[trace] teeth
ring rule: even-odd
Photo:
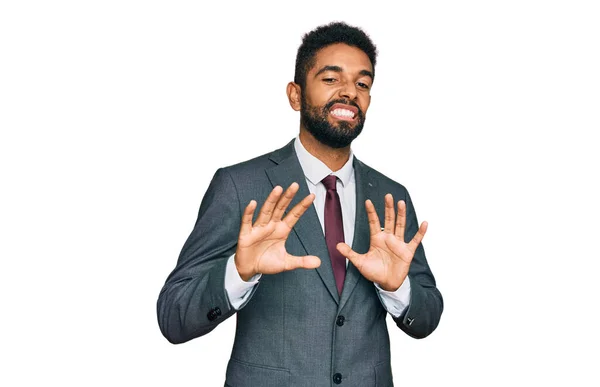
[[[337,108],[331,112],[333,115],[338,116],[353,118],[355,114],[350,110],[339,108]]]

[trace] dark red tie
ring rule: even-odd
[[[325,178],[322,181],[327,191],[326,195],[324,215],[325,233],[325,237],[333,270],[339,295],[341,295],[346,272],[346,258],[337,250],[336,245],[341,242],[344,242],[344,235],[341,206],[339,197],[336,188],[337,176],[330,175]]]

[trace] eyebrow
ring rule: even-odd
[[[331,71],[339,73],[343,72],[343,70],[340,66],[332,65],[327,65],[323,67],[315,74],[315,78],[316,77],[324,72],[329,71]],[[372,79],[374,78],[372,72],[367,70],[360,70],[359,74],[364,76],[368,76]]]

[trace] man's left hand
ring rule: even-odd
[[[377,284],[386,291],[396,291],[402,284],[407,276],[412,259],[427,230],[427,222],[422,222],[418,231],[409,243],[405,243],[404,238],[406,222],[406,205],[404,201],[399,201],[397,205],[398,211],[397,216],[394,216],[394,201],[391,194],[386,194],[385,199],[385,218],[384,229],[380,228],[380,222],[373,204],[369,199],[365,203],[370,231],[370,249],[365,255],[354,252],[346,243],[338,243],[337,250],[350,260],[365,278]]]

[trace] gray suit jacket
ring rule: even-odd
[[[312,206],[300,219],[288,237],[286,248],[292,255],[314,255],[321,258],[321,266],[313,270],[300,269],[273,275],[263,275],[248,301],[237,312],[237,326],[235,340],[226,375],[226,386],[239,387],[325,386],[382,387],[393,386],[386,313],[373,283],[365,279],[353,265],[349,262],[342,294],[338,296],[324,235],[315,210]],[[224,285],[226,261],[235,252],[242,212],[251,199],[258,200],[258,209],[275,185],[287,187],[293,182],[299,183],[300,188],[289,208],[309,194],[304,175],[295,153],[292,141],[284,147],[271,153],[217,171],[202,201],[196,224],[182,250],[176,267],[169,276],[159,296],[157,307],[159,326],[164,336],[172,343],[182,343],[210,332],[220,323],[235,313],[229,301]],[[360,253],[368,252],[370,235],[364,203],[366,199],[371,199],[383,221],[383,197],[391,192],[395,200],[405,199],[407,206],[406,240],[410,240],[418,229],[417,218],[409,195],[404,187],[372,169],[355,158],[354,163],[357,192],[356,219],[353,249]],[[403,316],[394,320],[397,326],[413,338],[424,338],[437,327],[443,308],[442,298],[426,260],[423,247],[419,245],[410,267],[411,297],[410,304]]]

